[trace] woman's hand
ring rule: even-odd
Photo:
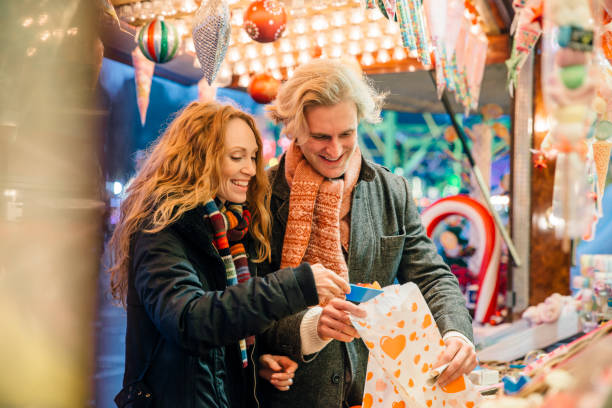
[[[313,273],[320,304],[323,305],[327,304],[330,300],[337,297],[343,299],[345,294],[350,292],[350,287],[347,281],[333,271],[326,268],[320,264],[315,264],[310,266]]]
[[[259,357],[259,376],[267,380],[280,391],[287,391],[293,383],[294,372],[298,369],[298,364],[292,360],[285,356],[281,356],[268,354],[265,354]]]

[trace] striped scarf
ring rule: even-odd
[[[227,287],[240,283],[248,281],[251,277],[249,272],[248,261],[245,249],[241,241],[245,236],[247,232],[251,217],[250,212],[240,204],[230,203],[225,207],[221,202],[220,209],[213,198],[204,205],[206,216],[210,221],[214,232],[213,244],[217,250],[223,261],[226,273]],[[246,339],[241,339],[239,342],[243,366],[245,368],[248,364],[246,348],[247,342],[253,345],[253,335]]]

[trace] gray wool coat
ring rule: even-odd
[[[473,339],[471,320],[455,277],[438,254],[434,245],[426,235],[406,179],[395,175],[385,168],[362,158],[361,171],[353,193],[350,217],[350,241],[347,261],[350,282],[358,283],[378,281],[383,287],[392,284],[396,278],[400,283],[413,282],[418,285],[442,334],[455,330]],[[361,403],[367,363],[368,351],[360,338],[346,344],[335,340],[313,356],[301,356],[300,323],[305,311],[280,320],[258,338],[259,352],[286,355],[299,363],[294,382],[289,391],[278,391],[266,381],[260,381],[261,406],[267,408],[332,408]],[[263,267],[263,275],[279,269],[289,207],[290,189],[284,177],[284,156],[277,167],[268,173],[272,187],[271,212],[273,218],[271,263]]]

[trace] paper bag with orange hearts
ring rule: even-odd
[[[444,349],[444,342],[421,293],[415,284],[408,283],[403,285],[394,285],[384,288],[384,293],[361,305],[367,312],[367,318],[361,319],[351,316],[353,324],[370,351],[362,408],[472,408],[478,405],[482,398],[465,375],[442,389],[432,379],[433,369],[438,357]]]

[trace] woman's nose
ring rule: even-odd
[[[243,168],[243,172],[251,177],[255,175],[256,173],[256,164],[254,161],[250,160],[249,159],[249,163],[244,167]]]

